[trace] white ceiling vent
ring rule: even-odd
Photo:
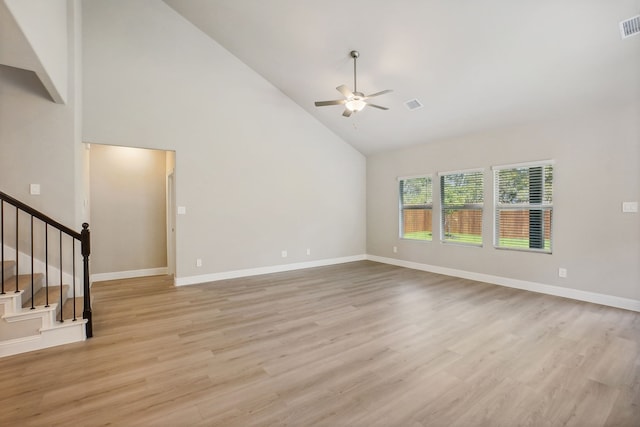
[[[414,110],[419,109],[423,107],[423,104],[417,99],[412,99],[410,100],[409,100],[404,103],[408,110]]]
[[[640,14],[629,19],[620,22],[620,27],[621,35],[622,39],[624,39],[634,35],[640,34]]]

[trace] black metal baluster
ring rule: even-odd
[[[18,225],[19,211],[17,206],[16,208],[16,243],[15,247],[16,257],[15,264],[16,262],[15,287],[15,293],[19,293],[19,248],[18,229]]]
[[[63,282],[62,273],[63,269],[62,262],[62,231],[60,231],[59,240],[59,247],[60,269],[59,274],[60,282],[59,280],[60,292],[60,323],[64,322],[63,316],[62,303],[62,298]]]
[[[0,256],[2,265],[1,280],[1,294],[3,295],[5,294],[4,283],[5,278],[4,275],[4,200],[0,200],[0,252],[1,252]]]
[[[31,215],[30,230],[31,236],[30,234],[31,244],[30,252],[31,258],[31,310],[35,309],[35,304],[34,306],[35,299],[34,276],[34,232],[33,219],[33,215]]]
[[[72,295],[73,299],[73,321],[77,321],[76,314],[76,307],[75,303],[76,293],[76,266],[75,245],[75,239],[72,239],[72,243],[73,265],[73,277],[72,281],[73,285]]]
[[[45,307],[49,307],[49,299],[48,290],[49,292],[48,285],[49,281],[48,254],[48,225],[49,224],[45,223]]]

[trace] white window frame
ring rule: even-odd
[[[503,170],[518,169],[528,169],[540,167],[544,168],[549,166],[552,167],[552,185],[551,194],[553,199],[553,184],[555,181],[555,160],[542,160],[539,161],[502,165],[492,167],[493,175],[494,203],[493,221],[494,225],[493,242],[494,249],[533,252],[551,254],[553,250],[554,233],[553,232],[553,217],[554,213],[553,204],[553,200],[549,203],[544,201],[544,191],[545,185],[543,172],[542,190],[542,203],[530,203],[506,204],[500,203],[499,196],[499,172]],[[520,211],[523,210],[530,210],[541,211],[544,218],[545,211],[549,211],[551,216],[549,232],[549,248],[544,243],[542,248],[523,247],[509,246],[500,244],[500,212],[509,211]],[[543,227],[542,231],[543,241],[546,231]],[[543,218],[542,225],[544,228],[544,220]]]
[[[398,235],[400,239],[421,242],[431,242],[433,239],[433,197],[434,191],[433,174],[420,174],[422,175],[403,176],[397,178],[398,200],[399,222]],[[425,209],[431,211],[431,225],[432,233],[431,239],[421,239],[406,237],[404,235],[404,213],[405,209],[403,201],[403,196],[401,188],[401,183],[404,181],[419,178],[426,178],[431,188],[431,200],[422,205],[417,205],[412,209]]]
[[[484,183],[485,177],[483,168],[477,168],[475,169],[470,169],[440,172],[438,174],[440,198],[440,222],[440,239],[441,243],[460,245],[475,247],[482,247],[483,245],[485,232],[484,231],[484,219],[485,187]],[[459,209],[464,210],[479,210],[481,213],[481,219],[480,242],[478,243],[459,241],[455,241],[452,239],[447,239],[445,227],[446,215],[445,210],[449,208],[444,203],[445,194],[444,187],[442,184],[442,177],[450,175],[471,174],[474,173],[479,173],[481,177],[480,182],[482,186],[482,202],[460,205]]]

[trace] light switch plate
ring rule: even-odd
[[[186,213],[186,207],[184,206],[178,206],[177,209],[177,214],[180,215],[185,215]]]
[[[40,195],[41,190],[40,188],[40,184],[30,184],[30,194],[33,195]]]
[[[622,212],[627,213],[637,213],[638,211],[638,202],[623,202],[622,205]]]

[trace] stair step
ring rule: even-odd
[[[63,318],[66,320],[73,319],[73,306],[75,301],[76,319],[80,319],[83,317],[84,301],[84,297],[77,297],[75,298],[68,298],[65,302],[63,308]]]
[[[23,302],[24,301],[30,300],[32,296],[32,291],[31,282],[32,278],[31,274],[26,274],[17,276],[18,284],[18,290],[24,291],[22,298]],[[33,276],[33,290],[36,294],[42,286],[43,282],[44,274],[40,273],[35,273]],[[10,292],[15,291],[16,287],[16,276],[14,276],[9,278],[5,278],[4,286],[5,292]]]
[[[48,286],[48,299],[49,305],[56,303],[59,304],[60,302],[60,286]],[[34,300],[34,306],[42,306],[46,305],[47,299],[47,288],[43,287],[36,292]],[[67,298],[67,293],[69,289],[69,285],[63,285],[63,293],[62,297],[63,305]],[[31,299],[30,299],[23,303],[23,308],[31,307]]]
[[[9,260],[5,261],[2,261],[2,268],[4,272],[4,276],[5,280],[8,279],[14,275],[14,273],[15,261]]]
[[[13,278],[14,274],[15,266],[15,261],[8,260],[6,261],[2,261],[2,267],[4,282],[3,288],[5,292],[9,292],[8,281]],[[15,280],[13,283],[13,290],[15,290]]]
[[[18,276],[18,286],[20,290],[26,290],[31,288],[31,284],[32,274],[23,274]],[[33,278],[34,284],[34,288],[36,293],[42,286],[42,279],[44,278],[44,274],[40,273],[34,273]],[[15,278],[10,282],[15,282]]]

